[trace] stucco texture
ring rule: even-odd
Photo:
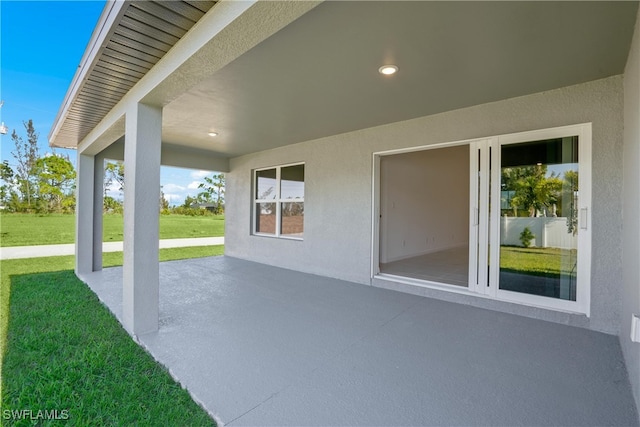
[[[623,275],[620,340],[636,402],[637,407],[640,408],[640,343],[632,342],[630,336],[632,314],[640,315],[640,170],[638,166],[640,162],[640,30],[636,27],[624,76],[624,117],[625,121],[624,138],[624,155],[623,214],[624,218],[623,239]]]
[[[373,152],[464,140],[583,123],[592,122],[593,178],[591,316],[582,323],[587,328],[614,334],[618,334],[622,275],[621,267],[623,104],[623,76],[614,76],[609,78],[535,94],[309,141],[231,159],[227,182],[226,219],[226,255],[310,273],[323,275],[364,284],[371,284],[372,206]],[[252,169],[305,161],[305,228],[303,242],[251,235]],[[543,309],[538,317],[547,318]]]

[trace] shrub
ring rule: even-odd
[[[532,240],[534,240],[535,236],[528,227],[525,227],[523,231],[520,234],[519,240],[525,248],[529,248],[531,244]]]

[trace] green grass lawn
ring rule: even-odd
[[[0,247],[73,243],[75,236],[75,215],[54,214],[46,215],[0,213]],[[196,216],[174,215],[160,215],[160,239],[199,237],[224,236],[224,216]],[[103,241],[123,241],[123,216],[119,214],[104,214],[103,219]]]
[[[0,330],[1,410],[68,411],[68,420],[57,422],[63,425],[214,425],[213,421],[170,376],[167,371],[131,339],[118,322],[89,289],[73,273],[74,256],[56,257],[2,261],[0,276]],[[223,246],[160,249],[160,260],[180,259],[223,254]],[[104,266],[121,265],[122,253],[108,253],[104,255]],[[2,419],[2,425],[35,425],[29,420],[15,422]],[[57,425],[40,421],[37,425]]]
[[[504,270],[532,275],[551,277],[557,277],[561,274],[569,275],[574,265],[577,256],[575,250],[571,250],[552,248],[530,248],[501,246],[500,251],[500,267]],[[575,270],[571,274],[576,275]]]

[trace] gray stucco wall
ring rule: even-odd
[[[633,314],[640,315],[640,170],[638,166],[640,162],[640,32],[636,22],[636,29],[624,75],[624,118],[625,122],[624,141],[624,168],[623,195],[624,199],[623,210],[624,219],[623,230],[623,278],[620,340],[636,402],[636,406],[640,409],[640,343],[633,343],[630,338],[631,320]]]
[[[333,136],[231,159],[227,182],[225,251],[228,255],[282,267],[366,284],[370,282],[372,217],[372,152],[470,139],[589,122],[593,122],[593,203],[592,207],[593,243],[591,317],[579,323],[591,329],[617,334],[620,328],[620,303],[622,276],[621,258],[623,107],[623,76],[613,77],[555,90]],[[251,189],[252,169],[293,162],[306,162],[305,203],[305,241],[291,241],[250,235]],[[536,317],[555,319],[540,309]]]

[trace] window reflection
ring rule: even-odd
[[[254,199],[253,232],[259,234],[266,234],[278,237],[284,237],[298,239],[302,239],[304,231],[304,194],[305,164],[300,164],[286,166],[281,166],[255,171],[255,182]]]
[[[283,167],[281,170],[281,199],[304,199],[304,165],[296,165],[294,166]]]
[[[577,248],[578,168],[578,137],[568,137],[541,141],[503,146],[501,159],[500,289],[574,301],[576,301]]]
[[[270,169],[266,170],[256,171],[256,193],[255,197],[259,200],[271,200],[276,198],[276,169]]]
[[[276,228],[276,203],[256,203],[256,232],[261,233],[271,234],[275,234]]]
[[[281,234],[289,236],[302,237],[304,229],[304,202],[286,202],[281,204],[281,213],[282,217],[281,228]]]

